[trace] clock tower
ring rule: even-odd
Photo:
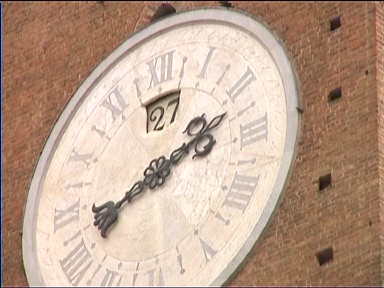
[[[384,5],[375,2],[343,3],[187,2],[146,2],[114,3],[98,1],[90,3],[3,3],[4,26],[3,93],[2,111],[3,117],[3,285],[125,286],[232,285],[384,285],[382,158],[383,32]]]

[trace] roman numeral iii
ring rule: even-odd
[[[255,143],[261,140],[267,140],[268,134],[268,116],[266,112],[265,115],[244,125],[240,125],[241,148],[242,149],[251,144]]]

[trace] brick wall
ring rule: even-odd
[[[383,5],[375,2],[317,2],[313,3],[263,2],[232,2],[235,8],[245,10],[264,22],[282,39],[298,75],[300,94],[303,110],[300,139],[293,173],[283,199],[268,227],[239,272],[229,285],[381,285],[384,278],[383,258],[384,250],[384,202],[379,167],[383,169],[382,161],[383,113],[378,114],[383,108]],[[147,25],[161,2],[92,2],[84,3],[76,2],[24,3],[4,2],[4,101],[3,105],[4,129],[4,227],[4,285],[27,286],[23,269],[21,243],[24,207],[33,171],[48,135],[64,106],[82,82],[94,68],[135,30]],[[171,2],[178,12],[197,7],[218,6],[218,2]],[[315,253],[332,246],[335,259],[330,263],[319,267]],[[332,173],[332,187],[318,192],[318,177],[328,173]],[[342,90],[342,98],[328,104],[328,93],[339,86]],[[329,20],[340,15],[342,27],[330,32]]]

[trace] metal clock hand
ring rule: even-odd
[[[136,197],[143,193],[146,186],[150,189],[153,189],[164,184],[166,179],[170,174],[172,166],[177,164],[189,151],[194,146],[195,155],[191,158],[202,157],[209,154],[216,142],[214,138],[209,132],[220,124],[227,113],[224,113],[213,118],[208,125],[204,114],[194,118],[190,121],[183,133],[193,137],[188,143],[184,143],[170,154],[169,159],[164,156],[158,158],[151,161],[149,165],[144,171],[144,179],[137,182],[132,186],[130,190],[126,192],[123,198],[117,202],[109,201],[97,207],[94,203],[91,210],[94,214],[94,225],[97,226],[101,233],[101,237],[107,238],[107,232],[110,227],[118,218],[118,211],[125,202],[130,202]]]

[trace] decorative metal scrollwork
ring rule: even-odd
[[[164,184],[166,177],[170,174],[170,170],[171,162],[163,156],[162,156],[157,159],[152,160],[147,168],[145,169],[144,174],[144,184],[148,186],[149,186],[150,189],[154,189],[156,186],[160,186]]]
[[[184,132],[189,136],[194,137],[188,143],[184,143],[170,154],[169,159],[164,156],[158,158],[151,161],[143,173],[144,179],[135,183],[125,194],[123,198],[117,202],[109,201],[97,207],[94,203],[91,210],[94,214],[94,225],[97,226],[100,231],[103,238],[107,238],[107,233],[112,224],[117,221],[119,210],[125,202],[130,202],[144,192],[146,185],[149,189],[153,189],[164,184],[168,176],[170,175],[172,166],[178,164],[184,156],[188,154],[191,147],[194,147],[194,151],[195,153],[192,158],[203,157],[210,153],[216,142],[214,138],[209,132],[220,124],[227,113],[224,113],[213,118],[208,125],[204,114],[201,115],[192,119],[187,126]]]

